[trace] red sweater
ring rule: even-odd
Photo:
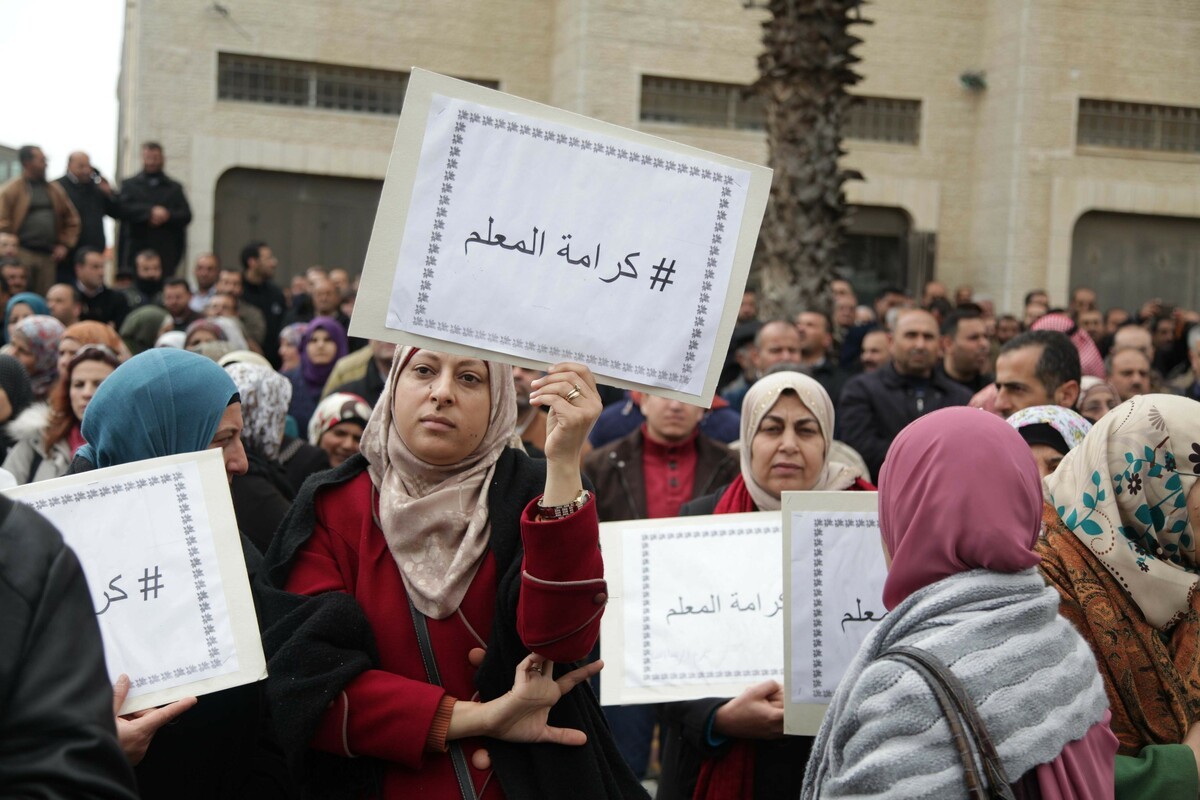
[[[379,651],[380,669],[366,671],[351,682],[324,715],[312,742],[314,748],[339,755],[372,756],[389,762],[384,779],[384,798],[460,798],[449,754],[426,751],[430,730],[443,695],[470,701],[476,693],[468,652],[489,641],[497,587],[495,560],[488,551],[457,612],[444,620],[428,619],[430,636],[444,688],[428,684],[400,573],[373,516],[370,476],[365,472],[354,479],[317,496],[315,533],[298,553],[286,585],[288,592],[311,595],[337,590],[353,595],[370,621]],[[526,646],[553,661],[574,661],[586,657],[597,639],[606,593],[594,500],[565,520],[535,521],[536,498],[526,507],[520,524],[525,557],[516,628]],[[490,771],[471,769],[480,798],[503,798],[498,782],[490,780]],[[467,759],[485,744],[481,738],[461,741]]]

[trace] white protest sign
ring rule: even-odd
[[[785,734],[815,735],[833,693],[860,646],[886,612],[881,599],[886,570],[879,534],[877,492],[786,492],[783,496],[784,533],[781,552],[785,561],[786,623]]]
[[[110,679],[126,672],[131,678],[131,689],[122,714],[266,678],[265,662],[221,451],[208,450],[97,470],[6,490],[4,494],[32,507],[55,525],[81,562],[100,625]]]
[[[412,71],[350,330],[350,334],[499,359],[537,369],[568,359],[586,364],[607,383],[710,405],[738,309],[769,188],[770,170],[420,70]]]
[[[602,621],[601,650],[606,666],[601,675],[601,700],[606,706],[735,696],[749,686],[770,678],[781,679],[783,666],[783,606],[780,514],[776,512],[751,513],[606,523],[600,525],[610,600]]]

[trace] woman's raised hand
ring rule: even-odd
[[[582,731],[547,725],[549,711],[562,697],[578,685],[601,671],[604,662],[598,660],[576,669],[557,679],[553,678],[554,664],[535,654],[530,654],[517,666],[513,688],[504,695],[486,703],[460,701],[454,705],[447,740],[475,736],[488,736],[505,741],[529,743],[549,743],[576,746],[584,745],[588,739]],[[488,758],[486,752],[476,764],[481,766]]]
[[[547,432],[544,451],[549,462],[563,461],[578,464],[586,438],[602,409],[594,376],[585,365],[564,361],[553,366],[546,375],[532,382],[531,404],[548,407]]]

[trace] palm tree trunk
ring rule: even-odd
[[[853,23],[870,23],[857,16],[861,0],[766,0],[770,16],[763,24],[764,51],[759,58],[760,76],[753,88],[764,100],[770,166],[775,169],[769,199],[759,236],[754,265],[761,296],[760,306],[768,317],[791,317],[802,309],[818,309],[830,313],[829,282],[834,278],[848,220],[843,183],[862,176],[839,168],[843,130],[854,99],[846,89],[861,80],[853,66],[860,60],[851,52],[862,40],[847,31]]]

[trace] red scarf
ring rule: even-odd
[[[748,490],[743,477],[739,474],[729,485],[721,497],[713,513],[719,514],[755,512],[759,510]]]

